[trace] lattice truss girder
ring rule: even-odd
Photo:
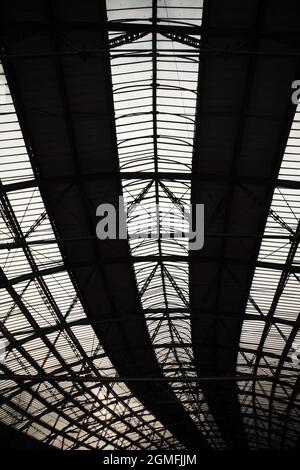
[[[187,42],[179,42],[177,35],[170,37],[157,33],[155,29],[159,17],[159,25],[174,23],[180,30],[180,22],[188,21],[191,25],[200,26],[202,17],[201,2],[190,2],[182,7],[165,8],[165,2],[155,2],[143,1],[137,14],[141,23],[150,17],[152,21],[153,31],[134,41],[134,54],[130,55],[130,43],[111,50],[111,63],[118,149],[124,198],[127,208],[127,219],[131,253],[134,260],[135,275],[153,347],[162,370],[167,377],[196,377],[190,331],[188,245],[190,191],[191,180],[176,179],[176,173],[191,174],[199,61],[199,53],[195,54],[194,48],[190,48],[190,53],[186,51]],[[174,391],[212,446],[222,447],[224,443],[197,383],[171,383]],[[120,12],[114,9],[116,1],[108,0],[108,21],[126,21],[123,15],[120,19]],[[126,179],[128,172],[152,173],[155,177]],[[122,32],[111,32],[109,37],[111,44],[116,38],[124,36]],[[167,262],[165,257],[169,255],[184,259]],[[170,181],[166,176],[167,172],[174,173],[174,178]],[[129,18],[136,13],[131,9],[127,14]]]
[[[181,216],[189,211],[191,168],[199,60],[199,37],[175,33],[160,34],[154,30],[159,17],[159,25],[188,21],[197,26],[201,25],[202,11],[198,1],[196,10],[191,0],[184,8],[165,8],[164,2],[139,1],[139,8],[124,12],[115,0],[107,0],[108,20],[122,22],[132,16],[145,23],[152,17],[152,32],[125,33],[121,30],[110,34],[111,62],[119,157],[124,196],[129,209],[127,222],[130,236],[144,231],[144,237],[130,239],[130,245],[137,283],[151,340],[163,373],[172,379],[196,376],[190,334],[188,243],[188,221]],[[0,333],[7,341],[7,357],[0,370],[8,374],[87,374],[112,376],[116,373],[87,320],[76,291],[68,275],[32,170],[8,88],[1,103],[0,128],[1,175],[0,198],[1,219],[0,282],[1,290]],[[299,444],[299,364],[292,360],[291,354],[299,343],[299,301],[295,294],[299,286],[299,186],[299,110],[297,110],[279,176],[286,182],[290,181],[296,188],[276,186],[259,256],[243,325],[238,357],[237,374],[269,375],[273,381],[239,382],[240,401],[250,445],[254,447],[293,447]],[[1,380],[1,420],[50,444],[63,448],[179,448],[180,444],[169,433],[132,395],[124,384],[100,385],[94,382],[70,383]],[[174,392],[208,440],[219,449],[224,444],[198,383],[172,382]],[[174,231],[174,238],[163,238],[171,226]],[[150,240],[146,235],[150,230],[159,236]],[[136,52],[130,53],[133,42]]]
[[[298,294],[300,278],[297,272],[300,258],[299,244],[300,224],[300,198],[298,189],[277,187],[274,190],[273,198],[264,232],[264,236],[257,261],[266,263],[266,267],[256,267],[246,311],[247,318],[243,323],[237,373],[263,374],[273,377],[273,381],[245,382],[239,386],[241,405],[250,445],[254,448],[293,448],[299,445],[300,419],[299,375],[300,365],[297,355],[300,351],[299,319],[300,303]],[[296,186],[300,178],[299,151],[300,110],[298,106],[293,121],[280,170],[279,177],[291,182]],[[279,269],[268,268],[268,263],[276,263]]]
[[[14,375],[23,374],[42,375],[62,373],[83,376],[91,373],[94,377],[109,376],[115,377],[116,373],[90,325],[65,266],[36,182],[33,187],[6,192],[5,187],[10,184],[22,184],[35,179],[4,74],[1,68],[1,82],[5,87],[5,94],[1,96],[0,135],[1,169],[0,202],[1,213],[0,224],[1,249],[0,254],[0,284],[1,288],[0,319],[0,329],[1,345],[6,347],[5,361],[0,364],[0,370],[12,379],[0,380],[1,394],[1,421],[49,444],[64,449],[77,448],[96,449],[138,449],[181,448],[180,444],[141,404],[131,393],[125,384],[115,383],[53,383],[34,381],[18,381],[13,379]],[[4,247],[11,241],[18,247],[12,249]]]

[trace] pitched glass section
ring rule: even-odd
[[[1,84],[0,107],[0,349],[0,421],[50,445],[63,449],[179,449],[181,445],[171,434],[132,394],[124,383],[101,383],[101,377],[116,377],[116,372],[98,340],[82,306],[64,263],[55,235],[41,196],[37,182],[28,189],[19,189],[18,185],[35,178],[4,73],[1,66],[0,73]]]
[[[120,30],[110,33],[110,41],[128,33],[128,25],[145,24],[151,29],[145,29],[146,34],[110,50],[119,161],[124,198],[128,210],[127,219],[131,253],[134,261],[134,270],[149,333],[158,361],[165,376],[173,379],[178,377],[181,381],[170,383],[179,399],[191,417],[213,447],[222,448],[224,443],[198,383],[182,381],[185,377],[196,377],[191,340],[189,294],[188,240],[191,180],[180,177],[180,173],[191,175],[199,64],[199,50],[185,44],[169,36],[171,26],[192,28],[201,25],[202,15],[202,2],[193,0],[185,2],[166,0],[150,2],[107,0],[108,20],[112,26],[117,20]],[[199,39],[199,34],[191,36]]]
[[[274,448],[292,449],[299,443],[300,419],[299,411],[300,407],[299,386],[300,361],[298,355],[300,351],[299,317],[300,307],[299,289],[300,275],[300,253],[299,248],[300,222],[300,195],[296,185],[300,178],[300,134],[299,130],[300,116],[300,107],[298,106],[294,117],[279,174],[279,180],[274,190],[273,198],[264,232],[259,254],[258,261],[263,261],[265,265],[256,268],[253,279],[240,341],[237,373],[264,375],[272,380],[266,380],[243,382],[239,384],[240,400],[250,446],[255,449]]]

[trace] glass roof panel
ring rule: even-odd
[[[188,213],[190,201],[190,181],[175,179],[178,172],[191,173],[199,61],[199,52],[156,32],[149,32],[146,36],[110,50],[119,159],[124,197],[127,210],[127,223],[131,253],[134,257],[134,268],[142,305],[147,322],[149,334],[159,363],[165,375],[173,378],[196,377],[191,341],[189,306],[188,238],[189,222],[183,215]],[[191,417],[213,447],[224,448],[224,442],[208,408],[198,383],[181,382],[169,383]],[[156,16],[159,24],[200,26],[202,16],[202,2],[194,1],[182,2],[165,0],[158,2],[157,12],[151,11],[149,15],[149,26]],[[152,172],[148,179],[128,178],[128,172]],[[110,12],[115,2],[107,0],[108,20],[114,19]],[[163,260],[167,255],[185,257],[181,261]],[[131,12],[122,11],[124,23],[132,20]],[[130,70],[126,84],[120,88],[120,78],[124,76]],[[127,2],[133,7],[138,7],[139,1]],[[168,178],[169,171],[173,174],[172,178]],[[111,40],[116,34],[111,33]],[[145,105],[141,106],[142,99]]]
[[[260,250],[258,260],[266,262],[266,267],[256,267],[253,279],[246,311],[247,317],[243,323],[237,373],[255,374],[271,377],[271,381],[264,380],[239,383],[240,399],[250,446],[255,449],[274,448],[293,448],[297,443],[300,429],[299,402],[299,382],[300,362],[298,356],[300,349],[299,321],[300,303],[298,294],[300,278],[299,253],[300,204],[299,191],[282,186],[282,180],[300,181],[300,147],[298,137],[300,110],[298,105],[294,118],[279,174],[279,181],[275,188]]]
[[[170,449],[182,447],[164,426],[151,415],[132,394],[125,384],[117,383],[98,384],[87,378],[116,377],[116,372],[101,345],[84,311],[64,263],[37,184],[31,189],[14,190],[9,184],[35,179],[2,67],[0,73],[6,92],[0,103],[0,247],[0,343],[6,342],[5,359],[0,363],[1,421],[51,445],[64,449]],[[64,381],[46,380],[50,376],[60,375],[65,375]],[[80,380],[66,379],[76,373]],[[14,374],[25,376],[24,380],[14,378]],[[84,324],[76,325],[79,320]]]

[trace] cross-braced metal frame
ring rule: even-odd
[[[1,421],[51,445],[65,449],[106,449],[257,448],[299,448],[299,303],[297,293],[299,285],[299,112],[291,102],[291,82],[299,72],[299,31],[287,23],[287,7],[276,1],[226,2],[189,0],[179,5],[170,0],[141,0],[120,6],[117,0],[91,1],[82,19],[82,2],[72,2],[72,12],[66,3],[46,0],[24,18],[7,3],[1,12],[7,20],[3,35],[1,83],[0,146],[1,157],[0,216],[0,333],[6,350],[4,362],[0,363]],[[122,193],[127,205],[128,241],[101,242],[95,237],[96,207],[101,202],[116,204]],[[189,204],[205,203],[207,224],[203,251],[188,251]],[[297,5],[290,6],[296,19]]]
[[[275,186],[274,193],[264,234],[272,237],[276,235],[276,239],[263,239],[260,249],[258,260],[277,264],[278,270],[266,267],[257,267],[252,282],[246,313],[252,315],[259,315],[260,321],[254,321],[250,318],[244,321],[241,335],[238,371],[257,374],[263,372],[272,377],[279,374],[283,378],[274,380],[270,383],[262,382],[258,384],[245,382],[240,389],[240,398],[244,415],[244,421],[249,434],[252,448],[294,448],[298,446],[299,438],[299,350],[299,299],[295,294],[299,287],[299,277],[296,271],[299,254],[299,192],[295,189]],[[292,186],[299,180],[299,108],[297,108],[289,135],[279,175],[290,180]],[[289,234],[289,239],[281,238]]]
[[[179,378],[196,376],[191,345],[189,307],[188,233],[189,229],[190,177],[195,119],[196,98],[199,69],[199,59],[191,48],[191,54],[185,51],[182,55],[176,36],[167,37],[157,31],[158,17],[160,25],[172,21],[172,11],[155,1],[150,8],[144,9],[140,19],[147,18],[151,12],[152,32],[135,40],[134,45],[138,52],[131,56],[126,44],[111,51],[111,61],[118,150],[124,197],[128,210],[128,228],[131,251],[140,296],[145,312],[150,337],[160,365],[166,377]],[[191,416],[213,447],[225,446],[201,391],[201,386],[196,383],[172,383],[172,388]],[[197,7],[182,7],[182,14],[192,25],[200,26],[202,17],[202,6]],[[110,9],[111,4],[108,0],[108,20],[119,20],[122,29],[122,21],[126,23],[134,12],[130,9],[123,18],[124,12]],[[144,178],[127,179],[128,172],[141,172]],[[189,179],[181,180],[176,178],[176,172],[186,171]],[[174,177],[170,180],[165,178],[165,171],[174,172]],[[119,32],[112,32],[110,42],[114,41]],[[176,260],[167,261],[170,255],[180,257]],[[145,57],[144,51],[152,50],[149,58]],[[177,21],[178,31],[185,20]],[[150,315],[146,313],[149,308],[153,310]],[[147,177],[150,171],[153,177]],[[184,308],[184,314],[178,315]]]
[[[9,91],[6,86],[6,95],[1,105],[1,193],[0,197],[1,219],[1,241],[12,240],[22,243],[20,248],[1,250],[1,337],[7,340],[5,358],[5,364],[0,364],[0,369],[10,377],[1,381],[1,421],[51,445],[65,449],[110,449],[176,448],[178,444],[168,431],[144,408],[123,383],[101,383],[101,376],[114,376],[115,371],[88,321],[63,261],[46,211],[38,187],[5,192],[5,183],[24,182],[33,176],[27,152]],[[99,377],[99,383],[55,383],[33,379],[19,381],[12,378],[18,374],[56,374],[65,372],[72,375]],[[1,78],[5,84],[5,76],[2,71]],[[51,242],[44,244],[40,239],[45,239]],[[32,248],[29,241],[37,241]],[[59,272],[50,271],[59,267]]]

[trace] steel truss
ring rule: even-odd
[[[299,337],[299,302],[296,294],[299,283],[298,267],[300,216],[298,207],[299,195],[296,188],[299,171],[297,161],[299,150],[297,135],[300,112],[297,108],[287,143],[280,171],[278,177],[287,176],[291,184],[288,188],[275,187],[268,218],[264,233],[282,234],[276,241],[262,241],[256,269],[254,275],[246,312],[251,322],[251,316],[257,313],[262,321],[251,325],[252,333],[250,337],[248,320],[244,321],[240,345],[240,355],[243,354],[244,365],[238,366],[237,371],[258,374],[266,370],[269,377],[274,378],[278,373],[285,375],[286,379],[283,384],[275,378],[270,386],[265,380],[258,384],[245,383],[240,389],[240,399],[245,415],[244,421],[253,448],[284,448],[291,449],[299,446],[300,419],[299,410],[299,361],[293,359],[293,352],[297,352]],[[273,269],[267,273],[264,267],[258,266],[261,259],[280,264],[280,270]],[[287,243],[283,240],[288,233],[293,237]],[[281,324],[282,319],[289,323]],[[293,171],[289,172],[292,164]],[[262,289],[263,295],[258,291]]]
[[[128,209],[128,236],[137,234],[143,227],[146,235],[136,240],[129,238],[136,279],[153,347],[165,377],[169,378],[174,391],[200,429],[213,447],[222,448],[224,443],[197,383],[197,376],[194,368],[190,334],[190,317],[188,283],[188,242],[185,235],[163,239],[167,229],[169,213],[174,210],[174,232],[179,229],[183,212],[189,208],[190,196],[191,165],[199,57],[186,53],[184,60],[180,51],[176,52],[172,41],[178,39],[159,32],[158,15],[162,15],[162,10],[154,0],[151,13],[152,31],[141,40],[136,41],[135,45],[140,51],[140,59],[132,58],[127,52],[126,45],[111,51],[111,61],[118,148],[123,191]],[[200,24],[202,13],[201,8],[193,11],[194,23]],[[125,83],[122,77],[130,67],[132,78]],[[186,315],[176,318],[170,311],[177,313],[184,308]],[[145,61],[143,51],[151,48],[151,56]],[[156,232],[157,239],[148,239],[147,235],[152,231]],[[142,209],[135,216],[134,209],[137,202]],[[165,58],[161,58],[161,53],[166,50],[171,51]],[[178,172],[185,172],[182,181],[177,176]],[[188,379],[192,373],[195,378],[195,385]],[[185,231],[188,231],[188,221],[184,220]],[[188,7],[183,9],[188,17],[190,12]],[[173,178],[168,180],[168,173],[173,171]],[[174,97],[167,103],[167,95]],[[111,32],[110,41],[116,36]],[[151,316],[146,312],[152,310]]]
[[[96,378],[103,374],[115,374],[114,369],[89,324],[59,251],[57,243],[37,185],[32,188],[15,189],[8,194],[3,189],[3,182],[12,182],[17,185],[33,175],[14,107],[7,87],[6,103],[1,104],[1,147],[3,161],[1,177],[1,240],[18,239],[23,246],[1,252],[1,319],[0,328],[1,336],[8,341],[5,362],[1,365],[1,421],[51,445],[65,449],[109,449],[177,448],[181,446],[164,427],[141,405],[124,384],[112,383],[99,384]],[[56,369],[72,375],[86,373],[93,374],[93,382],[78,384],[75,379],[68,383],[28,381],[19,381],[15,376],[20,373],[55,374]],[[30,247],[30,242],[42,236],[51,241],[47,246],[37,245]],[[22,342],[18,342],[18,329],[22,329]],[[31,328],[35,335],[26,335],[26,328]],[[11,282],[15,275],[20,275],[18,282]],[[44,327],[50,328],[46,334],[40,334]],[[12,162],[16,169],[11,174],[10,167]],[[9,160],[5,159],[5,155],[10,155]]]
[[[218,37],[244,37],[243,47],[238,43],[228,48],[203,46],[199,38],[203,32],[201,7],[195,10],[193,25],[174,23],[156,0],[150,5],[148,21],[129,22],[122,11],[110,12],[108,0],[108,20],[104,26],[110,37],[106,47],[83,48],[69,39],[68,29],[99,30],[99,22],[55,22],[58,30],[46,23],[19,21],[14,26],[28,39],[43,30],[51,36],[53,51],[30,54],[12,54],[4,52],[1,56],[5,64],[25,60],[53,58],[61,86],[60,93],[68,123],[68,139],[73,145],[73,157],[78,158],[61,60],[78,56],[84,61],[110,53],[120,172],[96,172],[84,175],[87,182],[122,179],[122,187],[128,207],[128,230],[133,235],[146,225],[145,215],[159,205],[149,228],[157,230],[157,239],[130,240],[130,257],[96,257],[95,266],[126,261],[133,263],[143,314],[137,309],[125,317],[105,315],[99,320],[86,316],[80,293],[59,248],[66,243],[84,242],[88,238],[58,239],[38,188],[50,189],[60,182],[70,186],[82,183],[80,170],[74,176],[42,177],[32,171],[33,155],[28,155],[9,91],[6,104],[1,104],[0,139],[3,160],[0,189],[1,233],[0,243],[1,335],[8,340],[5,364],[0,364],[1,421],[59,448],[116,449],[178,449],[183,446],[131,391],[132,381],[170,383],[172,392],[161,405],[179,401],[213,448],[225,448],[224,440],[202,392],[201,382],[237,382],[244,426],[251,448],[294,448],[300,446],[299,387],[299,364],[294,363],[291,355],[299,341],[299,301],[295,294],[299,287],[299,145],[299,109],[295,117],[279,177],[242,176],[237,173],[250,94],[259,57],[298,57],[299,32],[259,30],[261,11],[257,13],[256,32],[206,27],[205,33],[213,32]],[[238,352],[237,376],[197,376],[193,348],[200,346],[191,340],[190,323],[198,314],[214,320],[214,325],[237,320],[237,311],[224,311],[217,295],[214,308],[191,308],[189,287],[190,261],[186,236],[163,239],[169,213],[173,208],[177,224],[189,203],[193,181],[230,183],[231,188],[226,197],[228,211],[223,232],[210,232],[206,237],[221,239],[222,257],[210,256],[193,257],[193,263],[219,263],[219,271],[249,264],[248,257],[226,257],[226,244],[230,239],[254,238],[261,245],[245,314]],[[198,90],[198,67],[201,59],[218,55],[226,59],[234,56],[249,56],[239,121],[230,175],[192,171],[196,103],[201,99],[201,86]],[[97,325],[136,324],[145,320],[154,350],[162,372],[162,377],[119,377],[94,330]],[[247,186],[266,187],[275,192],[264,232],[248,234],[229,233],[226,229],[235,185],[256,204],[266,205],[265,199],[259,202]],[[291,47],[290,51],[258,50],[259,42],[266,38]],[[199,106],[197,118],[222,117],[222,112],[203,109]],[[136,203],[144,207],[144,213],[133,214]],[[232,278],[239,290],[243,287],[232,271]],[[57,202],[63,205],[65,193],[57,195]],[[60,41],[67,49],[59,51]]]

